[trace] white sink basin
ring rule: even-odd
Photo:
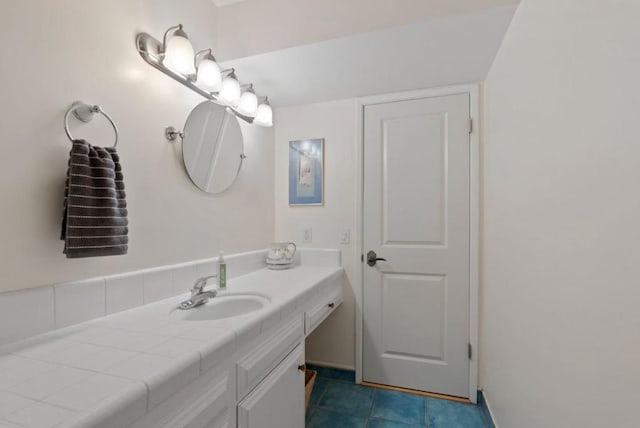
[[[188,321],[208,321],[229,318],[248,314],[260,310],[270,303],[270,299],[264,296],[256,294],[221,294],[212,299],[207,303],[196,308],[185,310],[173,310],[170,317]]]

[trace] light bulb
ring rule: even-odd
[[[267,127],[273,127],[273,111],[267,99],[265,102],[259,105],[257,108],[255,119],[253,123],[260,126]]]
[[[190,75],[195,73],[194,60],[194,50],[186,34],[180,27],[176,30],[171,38],[167,41],[164,54],[163,64],[173,71],[185,75]]]
[[[196,84],[209,92],[218,92],[221,88],[221,79],[220,69],[216,62],[208,54],[199,64],[197,70],[197,79]]]
[[[255,117],[257,112],[258,104],[258,100],[256,95],[252,88],[249,88],[242,94],[239,100],[237,110],[242,115],[250,117]]]
[[[233,72],[222,80],[221,87],[220,91],[218,95],[218,101],[223,104],[229,106],[236,106],[241,96],[241,90],[240,85]]]

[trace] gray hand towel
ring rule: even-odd
[[[76,258],[127,254],[128,248],[128,228],[127,211],[122,170],[115,148],[104,148],[94,147],[84,140],[74,140],[70,153],[65,192],[61,239],[65,241],[64,252],[67,258]]]

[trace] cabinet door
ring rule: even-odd
[[[273,334],[267,336],[261,344],[252,347],[248,354],[237,363],[237,398],[240,400],[255,387],[259,384],[262,379],[278,366],[302,340],[304,336],[304,329],[302,317],[293,317],[293,319],[287,322],[282,326]]]
[[[299,428],[304,427],[305,421],[304,394],[304,372],[298,368],[304,364],[304,353],[302,345],[298,345],[250,394],[238,404],[238,428]]]

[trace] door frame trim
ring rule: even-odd
[[[481,133],[480,98],[480,83],[468,84],[365,97],[357,99],[356,181],[355,233],[354,258],[358,261],[364,252],[363,244],[364,162],[364,107],[370,105],[458,94],[469,94],[470,102],[470,115],[473,122],[473,128],[470,137],[470,249],[469,259],[470,263],[469,294],[469,339],[473,350],[469,365],[469,399],[474,405],[477,401],[478,377],[479,298],[479,269],[480,201],[480,137]],[[362,383],[364,314],[363,309],[364,285],[364,263],[360,263],[360,268],[354,270],[354,291],[356,303],[356,338],[355,361],[356,383]]]

